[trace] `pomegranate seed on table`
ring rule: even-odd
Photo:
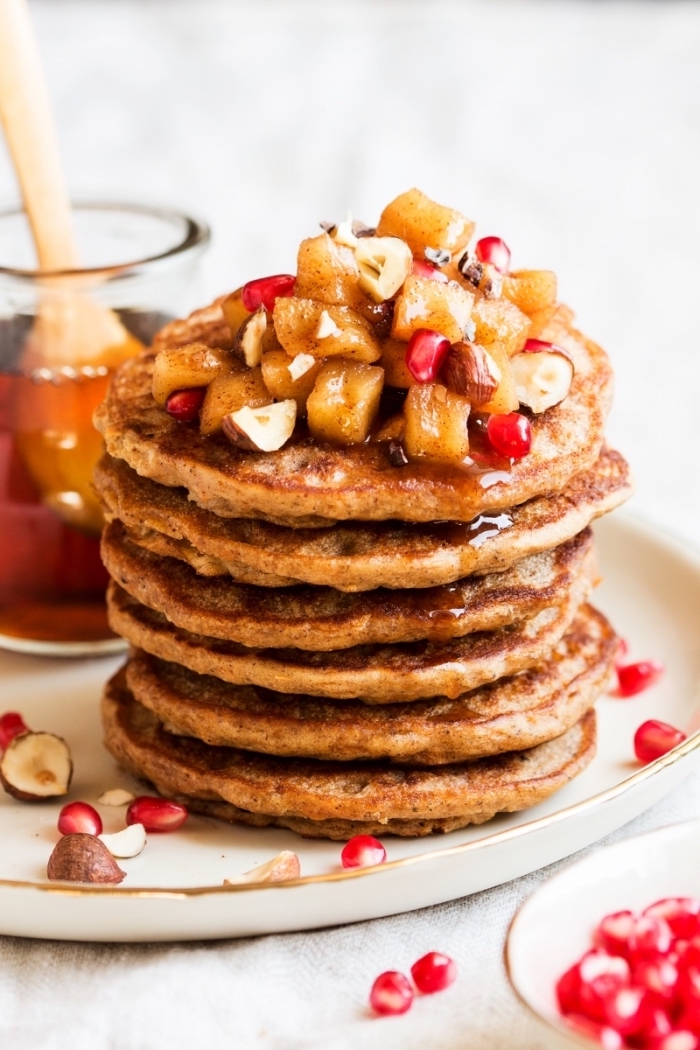
[[[280,274],[253,280],[245,284],[241,291],[241,299],[246,309],[253,313],[261,305],[268,311],[272,312],[276,298],[291,297],[294,293],[296,279],[294,275],[286,274]]]
[[[418,329],[412,334],[407,347],[405,359],[406,366],[418,383],[426,383],[435,381],[451,345],[448,339],[440,333],[429,329]]]
[[[643,915],[662,918],[666,921],[675,937],[690,940],[700,933],[700,899],[694,898],[667,898],[657,901],[644,910]]]
[[[398,1015],[407,1012],[413,1001],[414,995],[410,983],[405,975],[396,971],[387,971],[379,976],[375,981],[370,992],[370,1004],[376,1013],[383,1015]]]
[[[426,260],[414,258],[412,266],[412,274],[421,278],[435,280],[441,283],[448,283],[448,276],[435,266]]]
[[[628,950],[628,942],[634,923],[635,917],[631,910],[608,914],[601,921],[594,934],[594,942],[596,946],[613,955],[626,955]]]
[[[170,394],[166,401],[165,408],[168,413],[178,421],[187,423],[195,421],[198,417],[206,392],[206,387],[196,387],[175,391]]]
[[[15,712],[8,712],[0,716],[0,750],[5,750],[13,739],[20,734],[29,731],[21,715]]]
[[[618,693],[624,697],[631,697],[647,689],[659,680],[665,669],[662,663],[652,660],[648,660],[626,665],[622,664],[616,664],[616,669],[618,681]]]
[[[475,247],[475,253],[480,262],[485,263],[489,263],[495,267],[500,273],[508,273],[510,265],[511,254],[509,249],[502,239],[494,236],[489,236],[479,240]]]
[[[341,853],[341,863],[344,868],[352,868],[372,866],[384,863],[387,856],[386,851],[381,842],[372,836],[364,835],[359,835],[350,839],[345,845]]]
[[[606,1050],[620,1050],[624,1045],[621,1035],[610,1027],[598,1023],[582,1015],[571,1014],[566,1017],[567,1024],[572,1031],[585,1037],[598,1044]]]
[[[664,755],[686,739],[686,734],[670,725],[654,719],[641,723],[634,736],[634,751],[638,760],[644,763],[652,761]]]
[[[138,823],[142,824],[147,832],[169,832],[177,830],[184,824],[188,816],[188,811],[185,806],[174,801],[158,797],[140,796],[130,803],[126,815],[126,824],[130,825]]]
[[[527,417],[515,412],[501,415],[497,414],[489,416],[486,429],[487,436],[492,447],[499,453],[507,458],[519,459],[529,453],[531,447],[532,435],[530,422]]]
[[[418,960],[411,968],[411,973],[415,984],[419,991],[426,994],[432,994],[448,987],[456,980],[457,974],[456,963],[449,957],[437,952],[430,952]]]
[[[79,833],[98,835],[102,833],[103,825],[99,813],[90,805],[84,802],[77,801],[66,805],[60,811],[58,822],[58,829],[61,835]]]

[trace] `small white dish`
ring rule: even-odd
[[[557,1007],[555,989],[558,978],[592,946],[591,933],[606,914],[624,910],[641,911],[661,898],[682,896],[700,897],[700,819],[659,829],[626,839],[593,852],[543,883],[523,904],[512,921],[506,944],[506,965],[512,986],[522,1001],[561,1037],[561,1046],[593,1047],[598,1045],[570,1032]]]

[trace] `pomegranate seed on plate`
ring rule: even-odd
[[[506,458],[520,459],[530,451],[532,439],[531,425],[527,417],[515,412],[506,414],[498,414],[490,415],[487,422],[486,432],[490,443],[495,450]]]
[[[379,976],[375,981],[370,992],[370,1004],[376,1013],[383,1015],[396,1015],[405,1013],[410,1007],[413,1001],[413,993],[410,983],[405,975],[396,971],[387,971]]]
[[[448,277],[442,271],[432,264],[425,260],[414,258],[412,266],[412,274],[421,278],[435,280],[441,283],[448,283]]]
[[[188,811],[185,806],[177,802],[158,797],[140,796],[133,800],[126,811],[126,824],[130,825],[138,823],[142,824],[147,832],[168,832],[177,830],[184,824],[188,816]]]
[[[28,729],[21,715],[15,712],[7,712],[0,717],[0,750],[5,750],[13,739],[18,735],[28,731]]]
[[[418,329],[412,334],[407,347],[405,359],[407,367],[418,383],[426,383],[435,381],[450,348],[450,342],[445,336],[438,332],[428,329]]]
[[[430,952],[418,960],[411,968],[411,973],[416,987],[425,994],[431,994],[443,990],[456,981],[457,973],[456,963],[449,957],[437,952]]]
[[[643,915],[649,915],[656,918],[662,918],[666,921],[675,937],[686,940],[690,940],[700,933],[700,899],[694,898],[666,898],[657,901],[644,910]]]
[[[268,311],[272,311],[276,299],[282,297],[291,297],[294,293],[296,276],[287,274],[281,274],[253,280],[245,284],[241,291],[241,299],[246,309],[253,313],[261,304]]]
[[[102,834],[103,826],[101,818],[97,811],[90,805],[84,802],[77,801],[66,805],[60,811],[58,822],[58,829],[61,834],[81,833],[95,835]]]
[[[480,262],[485,263],[489,263],[495,267],[498,271],[505,274],[509,271],[511,255],[510,250],[502,239],[494,236],[489,236],[479,240],[475,247],[475,253]]]
[[[664,672],[664,665],[657,661],[649,660],[626,665],[616,664],[619,696],[630,697],[645,690],[657,682]]]
[[[165,408],[168,413],[178,421],[187,423],[195,421],[198,417],[206,392],[206,387],[196,387],[175,391],[170,394],[166,401]]]
[[[386,851],[381,842],[372,836],[364,835],[359,835],[350,839],[345,845],[341,853],[341,863],[344,868],[350,868],[365,867],[384,863],[387,856]]]
[[[631,911],[623,911],[615,913],[611,913],[603,918],[594,933],[594,942],[596,946],[611,954],[618,955],[626,955],[628,948],[628,941],[634,924],[635,916]]]
[[[654,719],[641,723],[634,736],[634,748],[635,754],[639,761],[646,763],[654,760],[664,755],[686,739],[686,734],[670,725]]]
[[[620,1050],[624,1045],[621,1035],[610,1027],[600,1024],[581,1015],[571,1014],[566,1017],[567,1024],[572,1031],[585,1037],[598,1044],[606,1050]]]

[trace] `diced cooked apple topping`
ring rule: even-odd
[[[320,440],[338,444],[350,445],[363,443],[367,438],[378,410],[384,379],[383,368],[351,360],[330,360],[323,364],[307,402],[308,425],[313,436]]]
[[[318,358],[342,356],[370,363],[379,359],[382,351],[369,323],[351,307],[327,304],[297,297],[277,299],[273,314],[276,333],[283,348],[292,357],[302,353]]]
[[[470,242],[475,224],[456,211],[435,202],[414,188],[387,204],[375,230],[353,221],[350,213],[341,223],[322,223],[323,233],[300,242],[296,273],[255,279],[222,300],[221,309],[231,332],[232,350],[211,349],[200,342],[161,352],[154,361],[153,396],[178,422],[199,422],[202,434],[213,435],[222,430],[236,446],[252,451],[274,451],[291,438],[297,418],[306,417],[311,436],[341,446],[381,441],[389,445],[389,463],[401,467],[411,460],[455,465],[463,463],[469,452],[468,422],[471,411],[479,413],[472,422],[516,412],[521,404],[538,414],[559,403],[570,391],[574,368],[564,350],[536,340],[561,339],[570,316],[557,302],[556,274],[546,270],[511,270],[511,249],[497,235]]]
[[[458,212],[433,201],[419,190],[414,188],[400,195],[384,209],[377,227],[377,235],[397,237],[405,241],[415,256],[423,258],[425,248],[443,249],[454,255],[462,250],[469,240],[475,225]]]
[[[469,453],[469,442],[467,425],[471,407],[467,398],[450,391],[442,384],[414,384],[409,391],[404,405],[405,425],[403,446],[409,459],[422,459],[433,463],[454,464],[461,463]]]
[[[391,336],[396,340],[408,341],[415,331],[426,328],[439,332],[452,342],[457,342],[463,339],[474,303],[474,296],[454,281],[444,284],[433,280],[411,275],[406,280],[396,302]]]
[[[177,390],[206,386],[218,375],[228,370],[231,366],[232,357],[228,351],[210,348],[201,343],[193,343],[181,347],[164,349],[159,352],[155,359],[152,378],[152,391],[154,399],[160,407],[164,407],[169,395]]]

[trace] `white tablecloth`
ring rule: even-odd
[[[413,185],[477,218],[482,232],[502,234],[511,245],[517,265],[557,269],[563,297],[576,307],[583,327],[611,350],[619,377],[610,437],[631,459],[639,482],[636,510],[700,543],[696,457],[700,449],[697,313],[700,158],[700,6],[682,1],[548,0],[333,0],[33,0],[57,109],[69,180],[74,195],[169,203],[202,214],[214,225],[215,241],[205,268],[205,296],[233,287],[248,277],[292,268],[296,243],[321,219],[353,214],[371,222],[391,196]],[[17,1050],[178,1050],[256,1047],[278,1050],[354,1048],[540,1048],[547,1038],[507,989],[501,960],[504,935],[514,908],[546,872],[474,897],[418,913],[337,930],[220,944],[144,947],[55,944],[6,939],[0,941],[0,1045]],[[459,960],[461,979],[449,993],[421,1000],[405,1018],[373,1021],[364,1012],[372,977],[387,967],[404,968],[430,948],[445,951]],[[700,815],[699,776],[621,833]],[[0,198],[11,199],[16,192],[5,156],[0,154]]]

